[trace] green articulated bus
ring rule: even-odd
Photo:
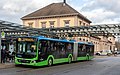
[[[38,66],[42,66],[46,65],[50,66],[54,64],[62,63],[66,62],[71,63],[73,61],[87,60],[91,60],[93,58],[94,54],[94,45],[91,43],[78,42],[65,40],[56,39],[48,38],[41,36],[33,36],[35,37],[31,36],[32,37],[28,36],[30,37],[21,37],[17,38],[16,43],[16,50],[15,61],[15,65],[21,65],[19,64],[25,65]]]

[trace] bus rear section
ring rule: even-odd
[[[71,63],[72,59],[73,55],[72,57],[73,53],[73,45],[74,43],[69,41],[56,39],[49,39],[43,38],[45,39],[39,39],[38,52],[38,61],[40,60],[45,61],[46,65],[50,66],[54,64],[62,63],[66,62]],[[40,65],[38,62],[38,66]]]
[[[78,42],[74,42],[74,46],[73,55],[74,60],[73,58],[74,61],[87,60],[91,60],[94,56],[94,45],[91,43]]]

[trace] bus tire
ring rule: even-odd
[[[15,64],[15,67],[18,67],[20,65]]]
[[[68,57],[68,63],[70,64],[72,61],[72,57],[70,57],[72,56]]]
[[[52,66],[53,65],[53,61],[52,58],[49,58],[48,61],[48,66]]]
[[[90,59],[88,54],[87,57],[87,61],[91,60]]]

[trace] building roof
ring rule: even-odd
[[[40,9],[25,16],[20,19],[25,20],[30,19],[43,18],[54,17],[67,16],[74,16],[74,15],[79,17],[84,20],[90,23],[92,22],[89,20],[77,11],[71,7],[71,6],[65,3],[53,3],[49,5]]]
[[[90,36],[97,39],[102,39],[97,36]]]

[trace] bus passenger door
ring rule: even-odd
[[[39,40],[38,51],[38,60],[46,60],[47,58],[47,51],[48,45],[46,44],[48,44],[46,40],[41,40],[40,42]]]

